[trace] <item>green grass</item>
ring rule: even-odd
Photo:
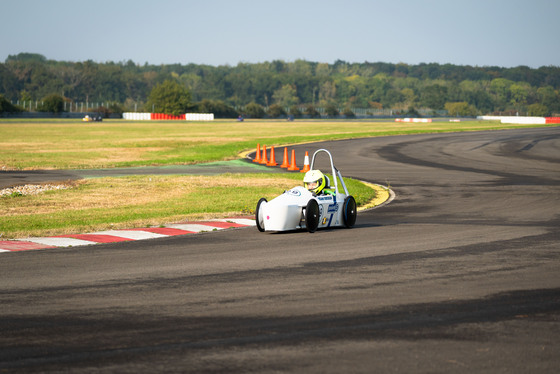
[[[259,197],[265,197],[270,200],[284,191],[302,183],[302,175],[298,173],[266,174],[225,174],[219,177],[181,176],[134,176],[114,178],[99,178],[83,181],[71,189],[51,191],[36,195],[0,198],[0,232],[3,238],[19,238],[29,236],[44,236],[83,233],[109,229],[154,226],[181,221],[241,215],[254,216],[254,210]],[[360,182],[345,178],[347,186],[360,206],[374,198],[375,192]]]
[[[152,165],[191,164],[214,161],[235,159],[240,151],[256,148],[257,143],[276,146],[295,143],[364,137],[424,133],[488,130],[524,127],[519,125],[504,125],[490,121],[472,121],[455,123],[439,122],[420,124],[362,121],[269,121],[259,120],[239,122],[233,121],[196,122],[174,121],[140,121],[108,120],[101,122],[82,122],[78,120],[11,120],[1,119],[0,124],[0,169],[68,169],[122,167]]]

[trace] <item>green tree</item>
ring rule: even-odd
[[[43,55],[22,53],[8,58],[0,66],[0,91],[8,100],[35,101],[52,93],[58,93],[74,102],[118,102],[133,110],[141,109],[154,88],[168,80],[175,81],[188,90],[194,103],[205,99],[242,107],[252,102],[267,107],[272,104],[279,104],[285,109],[296,103],[325,106],[331,103],[338,107],[367,107],[369,102],[381,103],[383,108],[405,110],[408,106],[440,109],[448,102],[466,102],[482,113],[518,110],[524,113],[531,104],[543,104],[553,113],[560,113],[560,66],[545,66],[535,69],[524,66],[514,68],[441,65],[435,63],[414,65],[382,63],[350,63],[339,60],[333,64],[309,62],[302,60],[291,62],[277,61],[258,63],[240,63],[235,66],[185,65],[140,65],[130,61],[97,63],[93,61],[75,62],[47,60]],[[155,105],[151,103],[146,107],[150,112]],[[27,94],[24,98],[20,95],[24,90]]]
[[[515,83],[507,79],[501,78],[495,78],[490,83],[489,90],[490,94],[494,96],[494,101],[497,107],[494,109],[502,110],[506,109],[507,105],[510,100],[510,86]]]
[[[514,108],[518,109],[524,105],[527,104],[527,100],[529,95],[529,91],[527,85],[523,84],[512,84],[509,89],[510,91],[510,101]]]
[[[301,76],[310,76],[312,71],[311,64],[308,62],[304,60],[299,59],[289,64],[288,65],[288,71],[293,74],[295,74]]]
[[[109,102],[107,106],[100,106],[97,108],[97,112],[103,115],[103,117],[107,118],[108,117],[112,114],[116,114],[123,115],[121,114],[125,111],[123,107],[123,106],[118,103],[114,102],[110,103]]]
[[[332,117],[332,118],[336,117],[340,114],[339,111],[336,106],[332,103],[331,103],[326,106],[325,111],[328,117]]]
[[[199,94],[203,89],[203,78],[198,75],[194,73],[186,73],[181,75],[179,79],[187,88],[192,94],[194,100],[199,100],[203,98]]]
[[[270,118],[279,118],[285,116],[287,114],[283,107],[277,104],[274,104],[269,107],[267,112]]]
[[[355,118],[356,116],[354,112],[352,111],[350,107],[346,107],[343,112],[343,115],[347,118]]]
[[[415,94],[413,89],[409,88],[404,88],[401,90],[401,94],[404,98],[404,104],[408,106],[414,105],[416,101],[417,98]]]
[[[20,94],[20,100],[23,102],[27,101],[31,101],[32,99],[32,98],[29,92],[25,90],[22,90]]]
[[[213,113],[216,118],[234,118],[238,117],[239,113],[232,107],[219,100],[211,100],[205,99],[198,103],[194,105],[193,111],[200,113]]]
[[[289,108],[289,114],[295,118],[300,118],[302,115],[302,113],[299,107],[300,106],[294,105]]]
[[[321,114],[317,111],[313,105],[309,104],[308,106],[307,104],[305,111],[305,115],[306,115],[311,118],[320,118],[321,116]]]
[[[44,55],[32,53],[20,53],[17,55],[9,55],[7,59],[6,58],[6,62],[10,61],[31,62],[39,62],[43,63],[47,61],[46,57]]]
[[[422,117],[419,112],[412,106],[407,109],[407,111],[403,114],[407,117],[415,118],[419,118]]]
[[[325,81],[322,85],[319,90],[319,97],[321,102],[323,103],[327,103],[331,101],[335,100],[336,90],[336,86],[334,82],[330,81]]]
[[[63,112],[64,106],[64,98],[60,95],[56,94],[52,94],[43,98],[42,103],[38,109],[41,112],[45,112],[58,113]]]
[[[178,116],[187,112],[192,108],[191,97],[190,92],[184,87],[174,80],[167,80],[162,83],[155,86],[151,92],[146,103],[146,110],[158,113],[163,113]]]
[[[275,103],[285,108],[289,107],[298,103],[299,100],[297,96],[297,92],[295,86],[289,84],[285,84],[279,89],[274,92],[272,98],[274,99]]]
[[[528,115],[530,116],[534,116],[545,117],[550,115],[550,111],[547,106],[544,105],[539,103],[535,103],[528,106]]]
[[[551,112],[560,113],[560,95],[558,90],[554,90],[551,86],[547,86],[538,88],[537,93],[537,97],[539,102],[547,107]]]
[[[476,109],[474,106],[470,105],[466,102],[447,102],[444,107],[448,112],[450,116],[476,116]]]
[[[263,118],[266,114],[263,107],[260,105],[254,102],[252,102],[245,106],[244,112],[247,117],[252,118]]]
[[[437,110],[444,108],[444,105],[447,100],[447,87],[443,86],[439,84],[435,84],[425,87],[422,91],[420,97],[420,102],[423,107],[425,107]]]
[[[12,113],[24,111],[22,109],[12,104],[1,94],[0,95],[0,113]]]
[[[16,75],[8,67],[3,64],[0,64],[0,92],[2,92],[10,99],[16,99],[18,90],[21,85],[20,81]]]

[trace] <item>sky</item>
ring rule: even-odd
[[[402,63],[413,65],[421,63],[511,67],[523,65],[535,68],[543,66],[560,66],[560,33],[558,23],[560,0],[337,0],[286,0],[278,1],[256,0],[98,0],[94,1],[68,0],[0,0],[0,62],[4,62],[8,56],[24,52],[42,54],[48,59],[62,61],[126,62],[130,60],[137,64],[198,64],[235,66],[240,63],[256,63],[277,60],[288,62],[303,60],[314,62],[333,63],[338,60],[354,63],[373,62]]]

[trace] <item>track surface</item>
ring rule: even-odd
[[[359,214],[355,228],[278,234],[243,229],[130,243],[2,254],[0,265],[0,372],[187,372],[200,373],[251,372],[268,373],[291,372],[321,373],[362,372],[498,373],[557,372],[560,361],[560,128],[360,139],[298,147],[298,153],[324,147],[330,150],[342,175],[391,186],[398,196],[391,204]]]

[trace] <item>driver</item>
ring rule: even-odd
[[[303,180],[305,188],[311,192],[316,195],[325,194],[332,194],[332,191],[327,190],[324,188],[328,188],[329,181],[327,176],[326,176],[319,170],[309,170],[305,175]]]

